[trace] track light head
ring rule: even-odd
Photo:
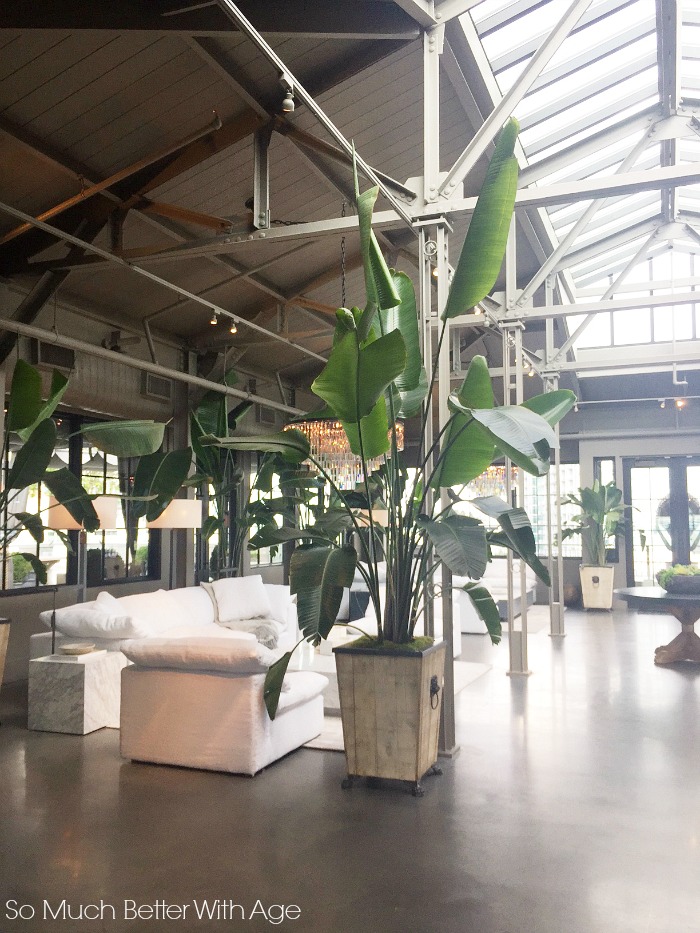
[[[290,113],[295,111],[295,104],[293,92],[294,90],[293,83],[289,75],[283,73],[280,77],[280,83],[285,91],[285,95],[281,105],[281,113]]]

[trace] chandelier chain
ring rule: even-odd
[[[341,307],[346,307],[346,238],[344,235],[341,240]],[[344,218],[346,215],[346,201],[344,200],[342,204],[341,216]]]

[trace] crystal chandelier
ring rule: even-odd
[[[308,439],[313,457],[340,489],[353,489],[363,480],[361,458],[351,451],[349,442],[340,421],[308,419],[285,426],[287,430],[293,428],[302,432]],[[398,421],[395,425],[397,448],[402,451],[404,447],[404,424]],[[378,468],[383,463],[384,457],[380,457],[366,461],[370,472]],[[307,461],[312,471],[316,465]]]

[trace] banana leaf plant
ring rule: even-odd
[[[47,471],[57,440],[56,425],[52,417],[68,388],[68,379],[58,371],[53,371],[48,398],[43,399],[41,373],[20,358],[15,365],[8,399],[3,436],[3,463],[9,464],[11,446],[21,443],[5,473],[0,491],[0,513],[2,520],[0,543],[3,555],[7,555],[10,544],[25,530],[39,545],[44,541],[44,510],[36,514],[14,510],[13,506],[28,487],[41,482],[51,493],[88,532],[99,529],[99,519],[92,503],[93,496],[87,493],[76,476],[67,468]],[[107,422],[87,425],[80,431],[87,443],[105,453],[125,458],[151,456],[162,444],[165,425],[148,420]],[[46,567],[36,554],[23,552],[22,556],[31,564],[39,584],[45,583],[47,578]],[[171,497],[169,488],[159,491],[157,500],[163,509]],[[68,545],[67,536],[62,536]]]
[[[571,519],[572,523],[562,531],[561,540],[580,534],[582,539],[584,565],[603,567],[607,565],[607,548],[614,546],[615,537],[623,531],[625,510],[631,507],[622,503],[622,492],[612,481],[604,485],[596,478],[592,487],[580,487],[578,496],[573,494],[562,500],[562,505],[570,504],[578,507],[581,511]]]
[[[205,393],[197,405],[190,412],[190,431],[195,464],[195,473],[188,484],[200,486],[200,495],[209,502],[212,507],[202,526],[202,536],[205,542],[217,535],[218,542],[212,553],[209,565],[209,573],[214,580],[233,570],[240,572],[243,549],[246,534],[245,525],[237,520],[239,516],[230,514],[232,495],[243,488],[243,474],[234,451],[223,446],[218,449],[201,445],[201,438],[210,435],[228,438],[240,421],[252,407],[252,402],[242,401],[229,412],[227,395],[211,391]],[[234,370],[227,370],[223,380],[225,385],[234,386],[238,378]]]
[[[555,425],[575,403],[573,392],[557,391],[536,397],[521,405],[496,405],[485,358],[474,357],[461,387],[448,398],[452,417],[429,443],[430,395],[436,380],[436,362],[429,377],[423,365],[413,284],[405,274],[388,270],[370,224],[377,188],[360,193],[354,176],[366,291],[365,308],[339,308],[332,352],[312,388],[325,407],[309,416],[341,420],[353,452],[361,459],[363,480],[358,490],[349,493],[338,488],[310,452],[305,436],[294,428],[270,437],[251,439],[204,437],[200,443],[237,450],[254,441],[257,449],[277,451],[293,465],[309,459],[344,509],[360,549],[336,541],[337,528],[296,529],[296,537],[303,542],[292,554],[290,574],[302,638],[316,644],[328,636],[336,620],[343,589],[350,586],[357,570],[365,580],[377,626],[376,641],[409,645],[430,597],[436,569],[444,563],[452,573],[472,579],[465,588],[496,642],[501,634],[496,604],[480,581],[490,558],[492,545],[504,545],[525,561],[547,585],[547,571],[537,557],[533,532],[526,512],[494,497],[474,500],[474,505],[497,522],[499,531],[490,533],[479,519],[455,511],[459,497],[452,492],[447,507],[440,506],[440,490],[468,484],[503,455],[534,476],[548,472]],[[513,119],[502,129],[475,208],[442,316],[437,357],[451,319],[470,310],[490,293],[500,272],[514,206],[518,167],[513,153],[519,127]],[[415,473],[411,476],[402,464],[396,437],[396,421],[417,418],[420,436]],[[268,671],[264,697],[270,717],[275,717],[282,682],[290,659],[289,651]],[[378,562],[381,555],[386,561],[386,596],[381,600]],[[370,476],[368,460],[384,457],[382,468]],[[386,515],[386,527],[378,527],[378,508]]]

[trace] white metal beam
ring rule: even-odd
[[[546,305],[524,309],[518,309],[518,314],[509,317],[501,316],[498,320],[516,319],[526,321],[539,320],[576,315],[652,307],[667,307],[676,304],[687,304],[700,303],[700,295],[693,291],[670,294],[647,296],[640,296],[591,302],[580,302],[574,305]]]
[[[593,112],[587,114],[564,126],[560,124],[555,125],[547,135],[528,141],[528,150],[531,157],[554,147],[559,147],[565,140],[572,139],[583,133],[596,132],[596,127],[600,126],[603,122],[615,118],[620,112],[620,101],[614,100],[600,106]],[[657,97],[657,88],[655,78],[646,82],[625,97],[625,108],[631,108],[655,101]]]
[[[517,302],[521,306],[529,302],[537,290],[547,277],[555,268],[561,258],[565,257],[574,242],[586,228],[595,215],[605,204],[605,200],[594,200],[587,208],[524,289]],[[622,162],[616,174],[624,174],[637,160],[649,143],[649,133],[646,132]]]
[[[601,301],[609,300],[620,288],[634,267],[644,260],[653,244],[656,235],[656,231],[644,242],[636,253],[621,271],[615,280],[608,288],[602,296]],[[554,359],[556,361],[565,357],[569,349],[573,348],[580,335],[584,332],[596,315],[589,313],[570,336],[564,342],[557,352]]]
[[[700,163],[621,175],[519,190],[516,195],[516,208],[540,208],[553,203],[562,203],[627,194],[639,191],[658,189],[670,181],[681,184],[700,183]],[[142,265],[213,253],[222,254],[258,244],[260,240],[274,241],[304,237],[311,238],[356,230],[358,221],[354,216],[284,226],[242,235],[236,234],[203,238],[163,251],[148,254],[124,253]],[[394,210],[378,211],[374,216],[374,227],[378,229],[400,226],[403,220]],[[451,217],[469,215],[475,207],[476,197],[453,200],[449,208]],[[412,213],[412,223],[435,217],[435,208],[430,205]]]
[[[481,2],[483,0],[440,0],[436,4],[436,17],[440,22],[445,23],[456,17],[460,16]]]
[[[435,15],[435,5],[433,0],[394,0],[394,2],[424,28],[433,28],[438,22]]]
[[[514,65],[526,60],[535,53],[547,36],[545,32],[534,37],[497,57],[493,61],[493,70],[496,74]],[[633,0],[603,0],[581,18],[577,26],[572,31],[573,35],[589,26],[633,4]]]
[[[649,69],[656,67],[656,53],[649,52],[626,64],[615,71],[611,69],[605,71],[595,79],[587,80],[568,94],[558,94],[553,100],[549,100],[544,106],[523,116],[520,121],[521,129],[523,133],[535,126],[565,112],[576,105],[616,86],[623,81],[642,74]]]
[[[486,151],[489,144],[495,137],[517,104],[524,96],[590,4],[591,0],[575,0],[527,65],[520,77],[504,95],[449,171],[440,186],[439,193],[449,195],[466,176]]]
[[[596,133],[552,155],[531,164],[520,173],[520,185],[528,185],[561,170],[572,167],[578,162],[618,141],[632,138],[645,129],[649,128],[661,116],[657,105]]]

